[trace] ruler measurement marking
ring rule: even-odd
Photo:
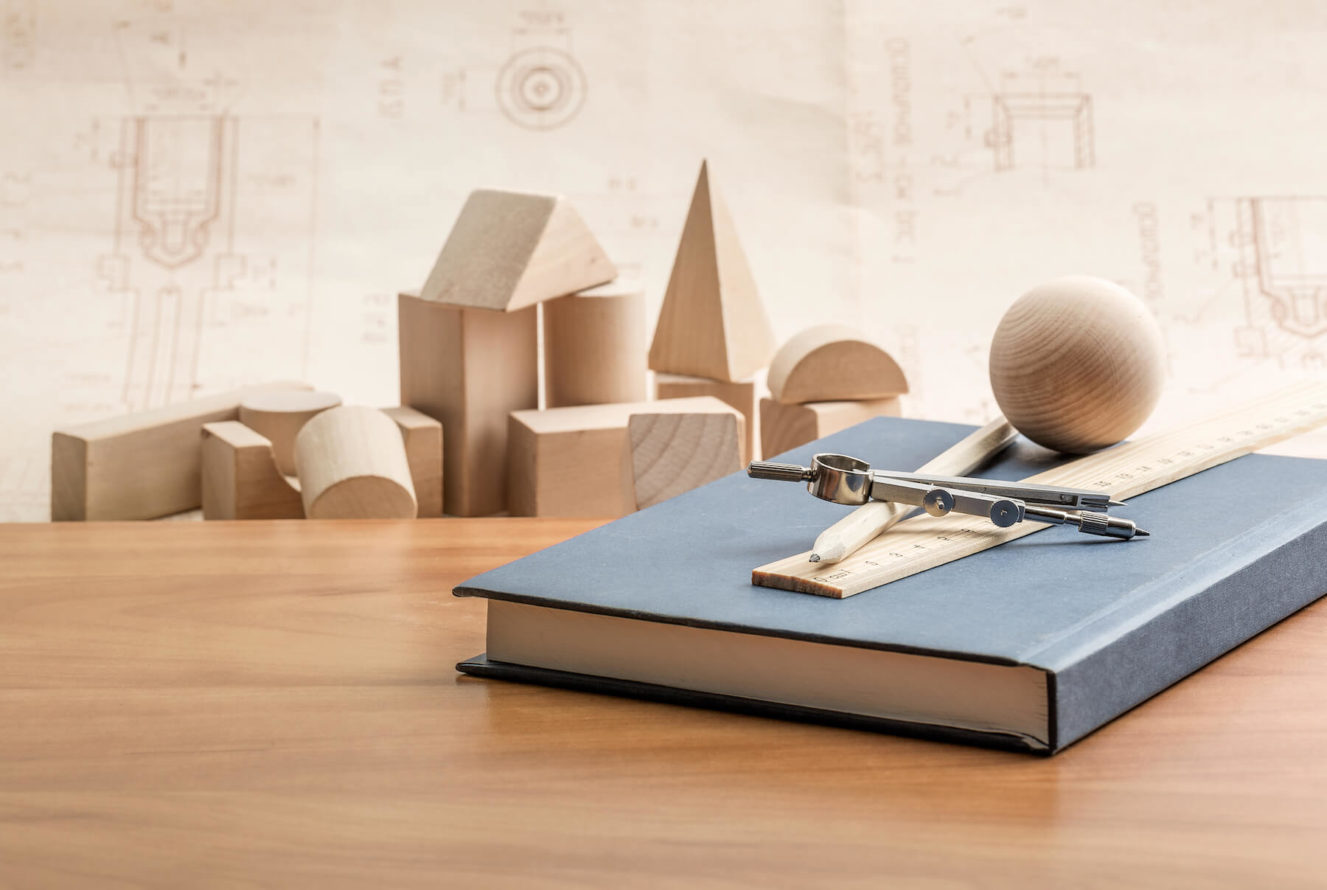
[[[1239,408],[1182,428],[1146,437],[1029,477],[1026,481],[1096,489],[1120,500],[1160,487],[1327,422],[1327,384],[1311,383],[1293,387],[1259,404]],[[1003,530],[975,518],[952,515],[944,517],[918,517],[898,526],[827,572],[816,573],[805,552],[754,569],[752,583],[832,597],[850,596],[1051,526],[1027,521]]]

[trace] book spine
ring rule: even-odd
[[[1180,598],[1171,608],[1062,667],[1054,669],[1051,745],[1053,752],[1068,745],[1206,665],[1327,593],[1327,529],[1317,509],[1314,516],[1283,517],[1279,529],[1280,544],[1264,548],[1261,557],[1210,583],[1202,592]]]

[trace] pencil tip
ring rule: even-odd
[[[1108,503],[1108,507],[1118,507],[1127,506],[1126,502],[1111,500]]]
[[[813,563],[817,563],[821,561],[821,556],[817,553],[812,552],[809,557],[809,561]]]
[[[1136,529],[1134,533],[1135,536],[1140,536],[1145,537],[1151,535],[1148,531],[1141,529]]]

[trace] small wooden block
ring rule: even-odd
[[[305,517],[300,492],[287,481],[276,465],[272,443],[262,435],[237,420],[203,424],[201,449],[203,517],[208,520],[287,519]]]
[[[430,302],[406,293],[399,296],[399,333],[401,402],[442,422],[446,444],[444,459],[444,505],[446,513],[465,517],[500,513],[506,505],[508,415],[513,411],[538,407],[537,315],[534,308],[508,313],[479,309],[464,309]]]
[[[726,406],[730,413],[715,410],[705,413],[645,413],[632,415],[628,424],[637,508],[642,509],[740,470],[743,465],[741,429],[745,420],[736,409]]]
[[[52,434],[51,511],[52,521],[152,519],[198,508],[201,503],[201,472],[200,435],[203,424],[237,419],[239,404],[257,391],[310,389],[305,383],[280,382],[204,397],[164,407],[57,430]]]
[[[760,401],[762,455],[767,461],[778,455],[876,416],[901,416],[901,405],[898,396],[878,400],[817,402],[800,404],[785,404],[766,398]]]
[[[657,373],[655,377],[655,396],[658,400],[704,396],[712,396],[740,411],[745,419],[742,458],[744,464],[752,460],[754,439],[757,417],[757,390],[753,381],[730,382],[680,375]]]
[[[361,406],[343,406],[324,411],[307,422],[296,438],[295,453],[305,515],[311,519],[331,519],[414,518],[417,514],[417,505],[403,438],[395,422],[380,410]]]
[[[419,411],[408,407],[392,407],[383,409],[384,413],[394,421],[401,432],[417,500],[419,518],[441,516],[443,499],[443,432],[441,423]]]
[[[740,418],[740,413],[711,397],[658,401],[566,407],[539,411],[515,411],[510,416],[509,453],[509,507],[512,515],[621,517],[637,509],[628,424],[633,414],[718,412]]]
[[[649,367],[656,371],[730,381],[746,380],[768,363],[775,348],[773,334],[726,204],[712,186],[707,163],[703,163],[691,202],[649,354]]]
[[[320,412],[341,404],[340,397],[329,392],[296,390],[254,393],[243,400],[239,408],[239,421],[271,442],[277,469],[284,475],[294,475],[294,441],[299,431],[308,420]]]
[[[420,294],[423,299],[451,305],[511,312],[613,280],[617,271],[578,213],[562,197],[480,189],[470,194]]]
[[[771,363],[767,384],[774,399],[786,404],[826,401],[876,399],[908,393],[907,379],[896,361],[879,347],[862,338],[854,329],[840,325],[823,325],[803,330],[781,347]]]
[[[647,397],[646,376],[646,319],[643,287],[637,283],[616,281],[543,304],[544,361],[546,404],[549,408],[590,404],[641,401]]]

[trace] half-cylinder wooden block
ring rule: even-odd
[[[767,459],[876,416],[901,416],[901,405],[898,397],[874,400],[815,402],[803,404],[784,404],[772,399],[762,399],[760,404],[762,457]]]

